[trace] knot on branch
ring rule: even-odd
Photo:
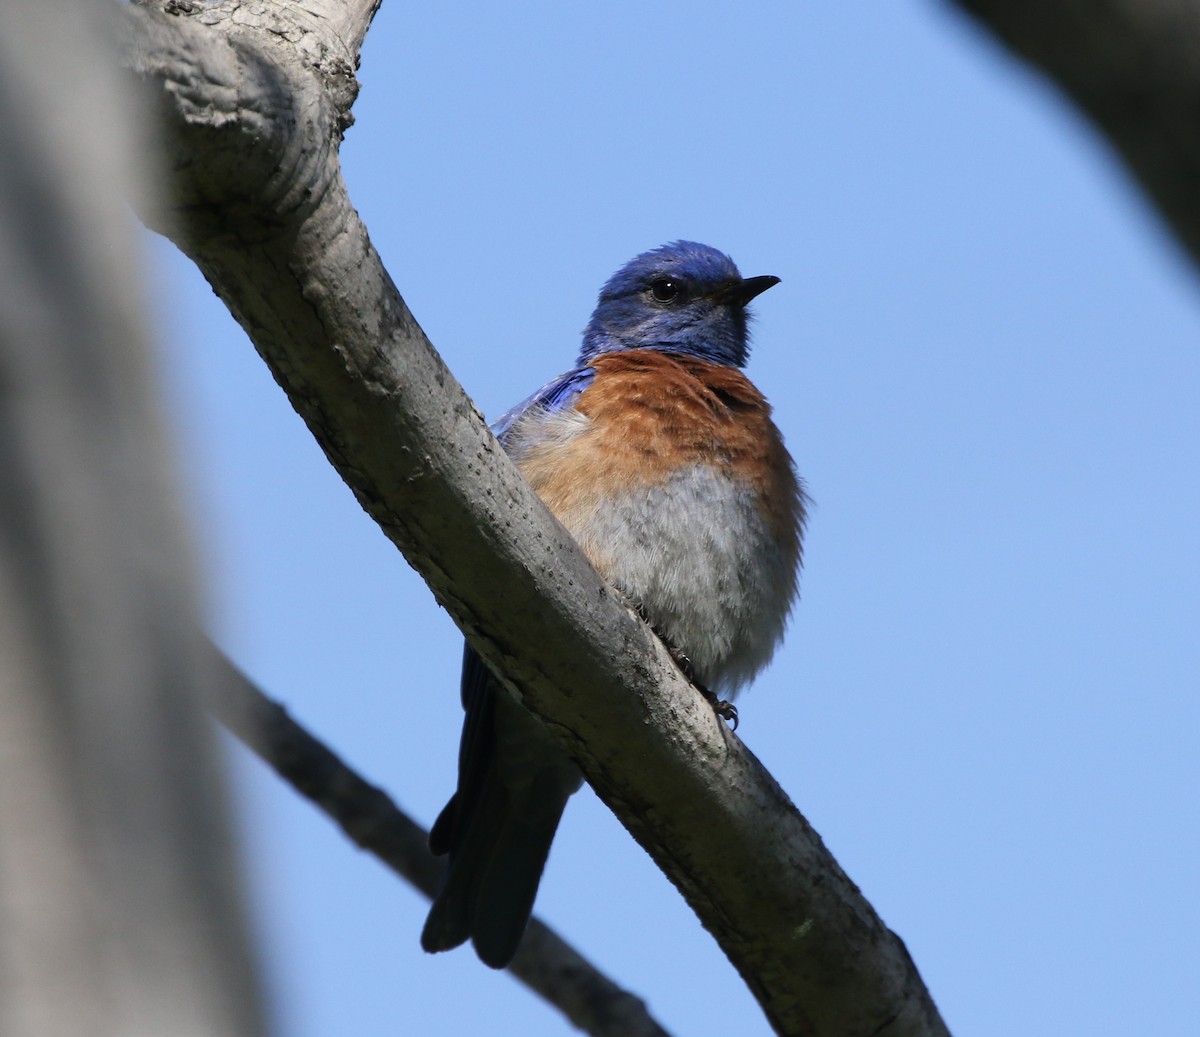
[[[358,91],[353,58],[323,21],[284,5],[225,3],[200,7],[186,0],[165,0],[159,8],[146,5],[121,8],[125,22],[126,64],[151,97],[165,137],[170,196],[162,201],[168,211],[142,214],[153,226],[197,220],[220,210],[228,223],[231,210],[245,217],[236,221],[240,233],[252,239],[266,236],[304,216],[339,175],[337,148],[352,119],[349,109]]]

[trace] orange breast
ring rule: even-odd
[[[578,398],[575,409],[584,420],[558,436],[523,444],[515,456],[521,470],[550,508],[571,528],[570,517],[642,487],[659,485],[678,470],[704,466],[753,489],[764,520],[782,543],[798,543],[802,496],[790,457],[771,418],[769,403],[740,370],[693,358],[654,350],[628,350],[601,355],[594,360],[595,380]]]

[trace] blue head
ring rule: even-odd
[[[602,288],[597,306],[585,330],[579,362],[585,363],[603,352],[626,349],[653,348],[681,352],[726,365],[743,366],[748,356],[748,313],[745,307],[750,300],[779,281],[774,275],[743,279],[731,258],[707,245],[680,240],[638,256],[619,270]]]

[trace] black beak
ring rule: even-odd
[[[780,282],[780,278],[772,275],[762,275],[729,282],[713,293],[712,298],[715,302],[743,307],[760,294]]]

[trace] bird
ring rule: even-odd
[[[644,617],[723,716],[737,720],[731,700],[768,662],[780,643],[797,595],[807,497],[765,398],[742,371],[749,355],[749,302],[781,280],[772,275],[743,278],[729,256],[705,244],[679,240],[640,254],[618,270],[602,287],[574,367],[504,414],[492,427],[506,453],[609,584]],[[431,828],[429,847],[448,864],[420,939],[428,952],[449,950],[471,940],[479,959],[495,969],[510,964],[526,928],[553,839],[568,799],[581,785],[581,772],[544,729],[495,678],[469,644],[464,650],[460,695],[465,714],[459,753],[457,789]]]

